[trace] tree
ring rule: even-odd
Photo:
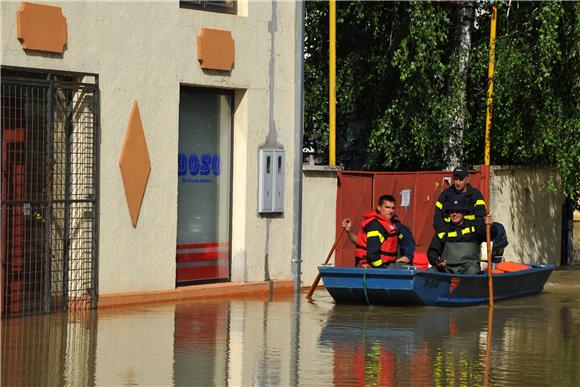
[[[500,4],[498,11],[498,33],[496,41],[496,60],[492,136],[492,164],[533,165],[554,165],[560,177],[560,183],[553,179],[550,183],[552,189],[562,189],[566,196],[577,202],[580,195],[580,145],[576,139],[580,137],[580,123],[577,106],[579,101],[578,34],[580,30],[580,21],[577,16],[580,9],[577,3],[547,2],[513,2]],[[465,145],[464,151],[470,163],[478,163],[483,153],[483,140],[478,123],[483,122],[486,108],[480,102],[485,96],[483,73],[487,71],[488,48],[483,44],[473,46],[471,55],[473,59],[469,74],[468,109],[473,128],[469,135],[470,143]],[[484,41],[489,32],[489,24],[481,23],[480,40]]]
[[[461,12],[469,3],[412,2],[337,2],[337,159],[350,169],[407,170],[441,169],[449,166],[453,155],[448,145],[461,137],[455,146],[464,165],[482,164],[483,160],[489,33],[489,4],[485,1],[474,2],[473,22]],[[498,19],[491,164],[534,165],[554,165],[561,179],[552,181],[552,189],[560,189],[577,203],[580,196],[580,164],[579,75],[578,60],[580,28],[580,4],[572,2],[499,2]],[[318,152],[327,150],[328,116],[328,3],[307,2],[305,69],[305,133],[316,144]],[[467,24],[474,26],[466,36],[464,31]]]
[[[466,105],[467,75],[471,45],[471,32],[474,15],[474,1],[459,1],[458,27],[458,32],[459,40],[457,50],[457,67],[456,71],[450,73],[450,105],[449,141],[444,153],[447,169],[450,170],[460,166],[463,154],[463,136],[465,127]]]
[[[350,168],[362,168],[368,154],[368,141],[376,120],[383,112],[385,105],[391,98],[391,86],[395,75],[392,64],[392,57],[398,41],[405,33],[406,4],[378,2],[337,2],[337,103],[338,161]],[[307,135],[306,141],[312,141],[323,159],[328,160],[328,66],[328,2],[306,2],[305,81],[305,131]]]

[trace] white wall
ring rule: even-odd
[[[232,280],[258,281],[264,279],[264,259],[268,255],[270,279],[291,279],[293,201],[292,193],[295,117],[294,105],[295,81],[295,2],[239,2],[239,16],[179,8],[179,1],[145,2],[63,1],[49,3],[61,7],[68,24],[68,44],[63,56],[24,51],[16,37],[16,13],[20,2],[2,2],[2,65],[94,73],[99,74],[101,133],[99,263],[99,294],[174,288],[177,209],[177,171],[179,100],[180,84],[236,90],[233,148],[234,155],[232,249]],[[138,102],[152,166],[136,229],[131,225],[118,163],[133,100]],[[262,145],[280,146],[286,151],[285,210],[281,217],[263,218],[257,214],[257,169],[258,147]],[[236,62],[231,74],[213,71],[203,72],[197,60],[196,37],[202,27],[230,30],[235,41]]]

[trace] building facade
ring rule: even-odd
[[[2,2],[2,268],[3,316],[79,305],[96,305],[99,296],[124,293],[170,290],[180,286],[211,282],[291,281],[296,199],[295,169],[300,129],[300,97],[301,4],[293,2],[211,1],[174,1],[150,2]]]

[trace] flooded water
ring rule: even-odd
[[[419,307],[378,307],[335,305],[326,291],[316,291],[314,303],[305,302],[303,293],[300,297],[204,302],[191,302],[95,311],[70,318],[65,314],[2,320],[2,386],[30,385],[115,386],[121,385],[270,386],[329,386],[333,385],[404,386],[580,386],[580,270],[562,270],[553,273],[542,295],[495,303],[490,331],[488,307],[484,306],[459,308]]]

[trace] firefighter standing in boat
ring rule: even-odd
[[[474,220],[478,218],[483,221],[486,214],[486,204],[482,193],[477,189],[471,186],[469,182],[469,175],[467,169],[458,167],[453,170],[452,175],[452,185],[443,191],[440,195],[435,204],[435,208],[433,226],[436,231],[442,231],[446,225],[450,224],[450,217],[445,214],[444,208],[455,200],[463,200],[469,213],[465,217],[466,220]]]
[[[362,267],[385,268],[401,268],[411,264],[415,247],[415,242],[409,229],[398,221],[395,216],[395,198],[390,195],[382,195],[379,199],[377,209],[363,214],[360,229],[356,237],[352,234],[350,218],[343,219],[343,227],[355,245],[355,266]]]

